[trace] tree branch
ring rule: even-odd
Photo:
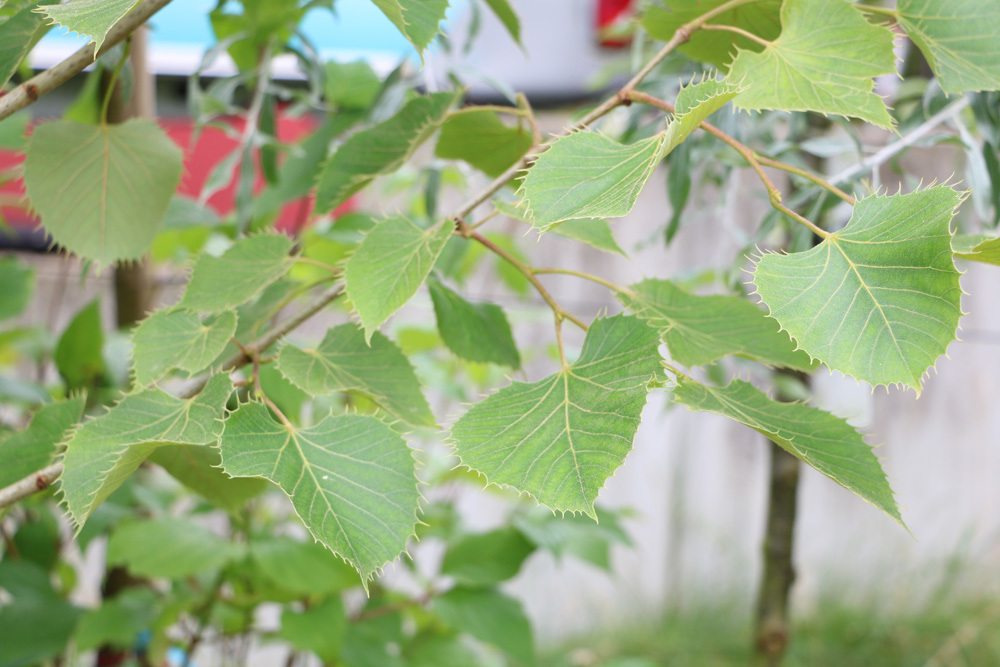
[[[145,0],[111,27],[99,52],[95,53],[93,42],[89,43],[62,61],[19,85],[0,97],[0,121],[35,102],[42,96],[59,87],[93,64],[98,57],[122,41],[163,7],[171,0]]]

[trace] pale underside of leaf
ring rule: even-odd
[[[675,106],[675,113],[667,127],[664,151],[664,157],[687,139],[687,138],[700,124],[734,98],[742,91],[742,87],[729,80],[706,79],[699,82],[684,86],[677,95]]]
[[[220,444],[224,471],[232,477],[262,477],[278,485],[289,497],[297,513],[313,537],[357,569],[365,583],[381,568],[400,554],[415,529],[419,497],[412,454],[403,439],[384,423],[372,417],[356,415],[328,416],[312,427],[296,430],[276,422],[262,404],[250,403],[241,406],[227,418]]]
[[[900,24],[925,56],[945,92],[955,94],[972,91],[996,90],[1000,88],[1000,4],[981,0],[899,0],[897,6]]]
[[[657,332],[635,317],[619,316],[596,320],[590,328],[579,360],[571,366],[537,383],[515,382],[473,406],[452,428],[451,439],[462,464],[482,474],[487,480],[528,494],[555,511],[581,512],[594,517],[594,500],[604,483],[622,463],[631,448],[649,385],[660,373]]]
[[[952,244],[955,256],[965,260],[991,264],[1000,265],[1000,237],[984,235],[955,235]]]
[[[210,379],[201,393],[189,399],[176,398],[157,389],[149,389],[128,395],[105,413],[86,421],[69,436],[63,458],[64,470],[60,479],[61,490],[70,518],[80,528],[97,505],[119,486],[158,447],[171,444],[197,446],[207,446],[215,442],[221,429],[221,415],[232,389],[229,377],[221,374]]]
[[[674,395],[674,399],[694,410],[713,412],[733,419],[757,431],[793,455],[886,513],[902,525],[902,520],[888,481],[879,461],[861,434],[844,420],[829,413],[802,403],[782,403],[772,400],[747,382],[735,381],[724,387],[712,387],[681,376],[678,380]]]
[[[345,324],[328,330],[321,344],[315,349],[302,348],[287,344],[282,346],[278,354],[277,367],[286,378],[307,393],[319,395],[345,391],[355,391],[365,394],[391,415],[410,424],[433,427],[434,419],[409,360],[391,340],[376,331],[367,343],[362,330],[353,324]]]
[[[759,54],[741,49],[730,67],[729,79],[745,88],[734,100],[736,107],[748,110],[810,111],[860,118],[881,127],[892,128],[894,123],[882,99],[874,91],[874,77],[895,72],[892,32],[888,28],[870,23],[859,10],[843,0],[786,0],[781,9],[782,34]]]
[[[763,302],[780,325],[805,352],[831,368],[876,385],[904,384],[919,391],[925,373],[955,338],[961,313],[959,274],[952,259],[950,222],[962,195],[947,186],[938,186],[904,195],[872,196],[859,201],[847,226],[808,251],[788,255],[766,254],[755,266],[753,281]]]

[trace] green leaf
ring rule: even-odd
[[[341,109],[349,109],[362,110],[367,109],[376,99],[382,84],[381,80],[368,63],[362,60],[346,63],[330,61],[325,64],[325,85],[324,90],[327,102]]]
[[[59,373],[70,390],[100,386],[104,384],[107,372],[103,354],[104,339],[99,301],[95,299],[76,314],[60,337],[54,353],[54,360]]]
[[[461,463],[482,474],[489,481],[527,493],[554,510],[580,512],[595,517],[594,501],[601,487],[624,460],[630,450],[650,383],[661,376],[657,332],[635,317],[619,316],[595,320],[587,335],[578,362],[536,383],[515,382],[472,407],[452,428],[452,440]]]
[[[620,294],[619,298],[628,309],[660,332],[674,359],[687,366],[705,365],[729,355],[737,355],[770,365],[808,371],[815,367],[808,355],[796,349],[788,335],[780,331],[777,323],[762,310],[745,299],[735,296],[696,296],[665,280],[648,279],[631,286],[631,293]]]
[[[682,87],[677,96],[675,104],[675,112],[671,119],[665,132],[666,137],[664,155],[671,153],[675,148],[685,141],[700,124],[734,98],[743,90],[742,86],[733,83],[729,80],[707,79]]]
[[[448,5],[448,0],[371,0],[376,5],[418,51],[423,51],[438,33],[440,23],[444,18]]]
[[[781,403],[771,399],[748,383],[737,380],[724,387],[711,387],[680,376],[674,392],[674,399],[694,410],[711,412],[729,417],[754,429],[793,455],[902,523],[901,517],[885,474],[878,460],[859,432],[842,419],[822,410],[800,403]]]
[[[442,125],[435,151],[436,156],[446,159],[462,160],[490,176],[498,176],[525,155],[533,143],[532,133],[520,123],[516,126],[510,126],[501,121],[499,114],[491,110],[472,107],[451,113]]]
[[[13,597],[13,601],[0,606],[0,665],[15,667],[24,667],[41,663],[64,652],[67,644],[74,631],[82,611],[67,602],[52,589],[49,573],[35,565],[25,561],[8,559],[0,562],[0,587]]]
[[[541,231],[546,231],[555,223],[570,219],[623,217],[631,211],[641,191],[663,154],[666,138],[663,133],[629,145],[623,145],[605,135],[590,131],[579,131],[558,139],[535,161],[522,182],[521,191],[528,220]]]
[[[460,538],[449,547],[444,557],[441,568],[442,573],[455,579],[458,583],[473,586],[483,586],[497,584],[515,576],[523,563],[535,550],[535,546],[519,531],[509,526],[488,532],[466,535]]]
[[[327,416],[312,427],[296,430],[273,421],[266,407],[257,403],[247,403],[228,416],[220,442],[224,471],[234,477],[262,477],[275,483],[289,496],[296,511],[313,537],[357,569],[365,586],[373,574],[404,551],[408,538],[414,534],[419,496],[415,479],[413,457],[404,440],[384,423],[372,417],[356,415]]]
[[[610,226],[607,221],[599,219],[573,219],[552,225],[549,229],[552,233],[585,243],[596,249],[625,256],[627,255],[618,244],[614,237]]]
[[[517,44],[521,44],[521,28],[519,18],[514,10],[508,0],[485,0],[486,3],[504,26]]]
[[[370,340],[373,334],[384,322],[413,296],[430,272],[453,232],[452,221],[445,220],[427,229],[422,229],[406,218],[394,217],[383,220],[367,233],[355,252],[347,261],[344,270],[346,293],[364,328],[366,340]]]
[[[357,572],[320,544],[313,542],[300,542],[287,537],[278,536],[252,541],[250,549],[251,557],[264,577],[272,584],[286,590],[297,598],[331,595],[356,586],[359,582]]]
[[[523,665],[535,665],[533,639],[530,623],[518,601],[496,590],[484,588],[469,588],[458,586],[437,598],[431,605],[431,610],[454,628],[500,649]]]
[[[142,632],[149,629],[156,616],[156,596],[153,591],[145,588],[130,588],[120,593],[113,598],[104,600],[99,608],[88,611],[80,620],[73,638],[76,650],[89,651],[105,645],[123,649],[130,649],[136,644],[139,636]]]
[[[204,446],[215,442],[221,429],[221,415],[232,389],[229,377],[222,374],[212,377],[201,393],[189,399],[176,398],[157,389],[149,389],[128,395],[105,413],[83,423],[66,442],[66,451],[63,458],[64,470],[61,477],[61,490],[70,517],[78,527],[82,526],[96,506],[115,490],[158,447],[170,444]]]
[[[950,222],[962,196],[949,186],[938,186],[904,195],[872,196],[858,201],[848,225],[808,251],[787,255],[767,254],[755,265],[753,281],[762,300],[778,323],[805,352],[831,368],[878,386],[899,383],[920,390],[923,375],[954,339],[961,314],[959,275],[952,258]]]
[[[56,23],[71,31],[89,38],[95,45],[95,54],[99,51],[110,29],[139,3],[139,0],[68,0],[67,2],[39,7],[38,11],[44,14],[49,21]]]
[[[613,513],[598,509],[598,521],[594,522],[582,516],[572,516],[560,517],[536,507],[536,510],[515,518],[514,524],[522,533],[538,547],[548,550],[558,559],[566,555],[572,555],[607,571],[611,572],[611,548],[613,544],[631,545],[631,541],[627,533],[620,524],[619,517]]]
[[[921,50],[938,79],[942,89],[949,94],[1000,89],[1000,52],[996,38],[1000,30],[1000,8],[997,4],[978,0],[899,0],[897,4],[898,21],[914,43]]]
[[[217,569],[243,555],[243,548],[238,544],[229,542],[201,525],[186,519],[165,517],[131,522],[120,525],[112,532],[108,544],[107,559],[109,564],[126,566],[132,574],[145,577],[168,578],[182,578]]]
[[[277,365],[282,374],[291,382],[309,394],[320,395],[346,391],[356,391],[368,396],[388,413],[410,424],[425,426],[435,426],[434,419],[409,360],[393,342],[379,332],[375,332],[367,343],[360,328],[353,324],[344,324],[328,330],[319,347],[314,349],[297,347],[290,344],[283,345],[278,354]]]
[[[490,303],[470,303],[436,279],[427,281],[437,321],[438,330],[442,339],[451,351],[461,358],[476,362],[493,363],[515,369],[520,368],[521,360],[507,318],[500,307]]]
[[[27,428],[8,437],[0,443],[0,461],[4,462],[0,468],[0,487],[7,486],[48,465],[55,455],[57,446],[63,439],[65,435],[81,418],[85,404],[84,397],[78,396],[68,400],[45,405],[38,409]]]
[[[14,256],[0,258],[0,283],[3,287],[0,297],[0,320],[20,315],[26,307],[32,295],[34,284],[34,272],[32,268],[22,263]]]
[[[670,40],[678,28],[722,4],[725,0],[665,0],[664,4],[653,4],[644,11],[641,21],[644,28],[653,38],[663,41]],[[760,50],[761,46],[755,42],[732,32],[699,30],[692,34],[689,41],[679,47],[679,51],[690,58],[709,63],[721,68],[729,66],[737,47],[746,50]],[[737,27],[769,41],[775,39],[780,33],[780,19],[779,14],[782,0],[758,0],[721,13],[713,19],[713,23]]]
[[[107,125],[86,125],[64,120],[44,123],[35,127],[27,146],[25,168],[25,183],[32,205],[40,214],[43,225],[55,242],[72,252],[101,264],[139,258],[150,248],[180,179],[182,164],[182,152],[153,120],[133,119],[124,123]]]
[[[289,269],[293,261],[289,254],[294,244],[289,237],[278,234],[261,234],[239,240],[219,257],[203,254],[199,256],[182,299],[178,305],[191,310],[213,313],[221,313],[247,302],[283,276]]]
[[[224,311],[217,316],[204,321],[197,313],[181,308],[158,310],[141,322],[132,335],[135,379],[139,385],[147,385],[160,379],[173,369],[180,369],[192,375],[204,370],[221,354],[236,331],[237,317],[233,311]]]
[[[346,140],[326,162],[319,177],[316,196],[317,210],[325,212],[335,208],[350,196],[368,185],[376,176],[393,172],[405,163],[413,153],[438,127],[457,98],[457,93],[438,93],[411,99],[394,117],[356,133]]]
[[[281,616],[281,626],[278,635],[296,649],[314,653],[326,662],[336,662],[340,652],[347,626],[347,619],[341,599],[337,597],[331,597],[299,613],[285,608]]]
[[[1000,265],[1000,237],[985,235],[971,235],[959,234],[952,239],[952,246],[956,257],[967,260],[991,264]]]
[[[745,89],[735,99],[736,107],[747,110],[775,109],[789,111],[810,111],[860,118],[881,127],[892,128],[894,123],[882,99],[874,91],[874,77],[895,72],[893,34],[888,28],[870,23],[858,9],[843,0],[785,0],[781,10],[782,33],[762,53],[739,50],[731,67],[729,78]]]
[[[24,110],[15,113],[0,121],[0,149],[22,152],[26,141],[26,134],[32,120],[30,112]],[[13,174],[4,177],[3,183],[9,182],[6,180],[14,175]]]
[[[149,457],[150,461],[160,466],[180,483],[212,504],[229,512],[235,513],[253,498],[260,495],[267,487],[266,481],[257,479],[233,479],[224,474],[221,469],[221,457],[216,447],[196,447],[181,445],[168,445],[159,448]]]
[[[11,13],[0,25],[0,88],[4,87],[17,70],[21,63],[38,41],[48,30],[43,18],[36,10],[37,4],[51,4],[53,0],[43,3],[38,3],[28,0],[14,0],[3,6],[3,11]]]
[[[416,637],[406,651],[407,667],[466,667],[481,663],[481,657],[457,635],[447,636],[426,633]]]

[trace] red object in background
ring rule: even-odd
[[[628,23],[632,17],[635,4],[634,0],[598,0],[596,15],[596,24],[599,42],[602,47],[615,49],[627,47],[632,42],[631,33],[628,29]]]
[[[203,127],[194,146],[190,143],[195,132],[194,123],[190,118],[158,118],[159,124],[184,153],[184,169],[177,193],[197,199],[214,167],[238,147],[239,141],[233,136],[239,136],[244,126],[243,118],[233,117],[219,119],[234,128],[230,134],[216,127]],[[286,204],[277,217],[275,228],[295,236],[305,227],[313,210],[312,195]],[[285,143],[298,141],[313,131],[319,124],[312,116],[284,117],[279,113],[277,124],[278,139]],[[233,177],[227,185],[209,198],[207,204],[220,215],[226,215],[234,210],[237,184]],[[27,210],[5,207],[0,212],[5,220],[14,227],[25,229],[37,226],[37,219]],[[0,170],[14,166],[23,161],[23,155],[10,151],[0,151]],[[24,192],[23,183],[19,180],[0,187],[0,195],[22,196]],[[253,190],[258,193],[264,186],[264,180],[258,166]],[[353,206],[349,200],[334,213],[339,214],[349,211]]]

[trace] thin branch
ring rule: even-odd
[[[628,295],[634,294],[630,289],[590,273],[568,269],[549,267],[531,269],[535,275],[565,275],[572,276],[598,284],[616,293]]]
[[[15,87],[0,98],[0,121],[34,103],[42,96],[59,87],[93,64],[96,58],[118,44],[167,4],[171,0],[145,0],[114,25],[108,33],[99,52],[95,53],[93,43],[89,43],[59,63]]]
[[[808,180],[833,194],[852,206],[856,204],[856,198],[842,190],[832,183],[824,179],[818,175],[806,169],[797,167],[788,163],[774,159],[755,153],[756,158],[761,165],[799,176]]]
[[[723,31],[732,33],[743,37],[765,47],[771,46],[772,42],[764,39],[748,31],[736,26],[721,24],[705,24],[700,28],[707,31]]]

